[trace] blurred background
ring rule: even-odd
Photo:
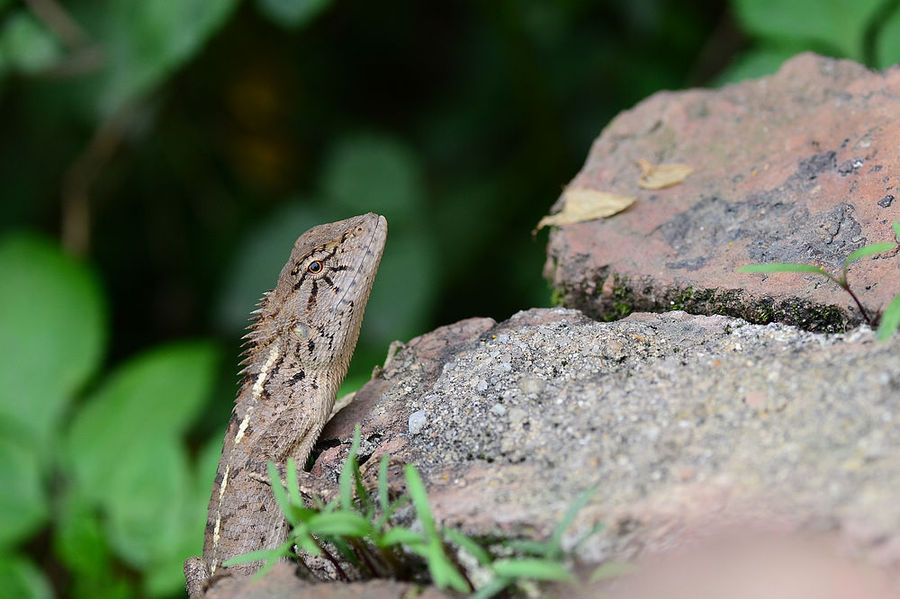
[[[0,597],[172,597],[184,595],[180,561],[200,551],[209,488],[234,396],[240,336],[261,293],[272,287],[296,237],[312,225],[370,211],[387,215],[391,232],[345,391],[361,386],[394,339],[406,339],[472,315],[504,319],[519,309],[550,305],[550,290],[541,276],[546,235],[530,233],[583,163],[592,141],[611,118],[658,90],[718,85],[774,72],[787,57],[808,49],[884,69],[900,60],[900,0],[719,0],[383,2],[344,0],[0,0],[0,370]]]

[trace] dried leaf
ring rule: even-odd
[[[577,223],[611,216],[623,210],[636,201],[634,196],[622,196],[587,188],[568,188],[564,194],[564,206],[561,212],[543,217],[537,225],[536,231],[548,225],[563,225]]]
[[[695,170],[691,167],[683,164],[664,164],[657,166],[653,165],[648,161],[642,159],[637,161],[642,173],[638,181],[638,186],[644,189],[653,190],[660,189],[681,183],[690,174]]]

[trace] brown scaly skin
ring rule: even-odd
[[[302,467],[330,415],[339,384],[344,377],[358,338],[361,321],[385,244],[387,225],[385,218],[371,213],[333,223],[316,226],[299,237],[274,289],[264,296],[247,340],[242,383],[224,441],[224,447],[212,489],[202,557],[188,558],[184,566],[188,592],[192,599],[202,596],[211,583],[222,577],[251,575],[261,566],[259,562],[223,568],[222,562],[250,551],[278,547],[287,538],[288,526],[274,499],[265,469],[269,459],[282,467],[290,456]]]

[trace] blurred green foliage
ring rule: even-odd
[[[206,501],[234,391],[239,338],[258,296],[273,284],[296,236],[314,224],[372,210],[387,215],[391,231],[348,384],[358,387],[393,338],[407,339],[439,325],[479,314],[503,318],[518,309],[550,304],[540,273],[544,249],[529,233],[583,161],[592,140],[611,117],[659,89],[715,84],[771,73],[790,55],[809,49],[883,68],[900,60],[900,4],[895,0],[642,0],[635,2],[507,0],[444,3],[307,0],[0,0],[0,347],[0,597],[160,597],[182,595],[181,561],[201,549]]]

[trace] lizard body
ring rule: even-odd
[[[288,525],[278,507],[267,481],[266,466],[270,459],[282,468],[290,456],[302,468],[331,413],[339,384],[346,373],[359,333],[362,317],[385,244],[387,225],[385,218],[372,213],[314,227],[299,237],[274,289],[263,297],[247,340],[242,383],[226,433],[209,504],[203,554],[185,561],[187,587],[191,599],[202,596],[212,581],[221,577],[249,575],[259,568],[260,562],[223,567],[223,561],[253,550],[278,547],[287,537]]]

